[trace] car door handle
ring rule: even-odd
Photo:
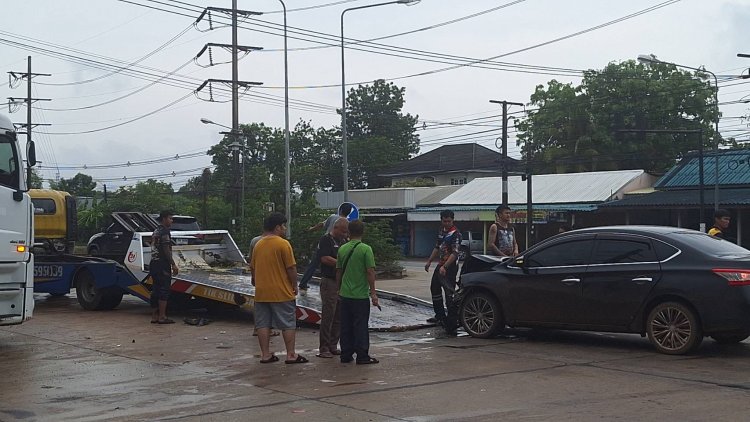
[[[577,284],[578,284],[582,281],[578,278],[568,278],[561,280],[561,282],[566,285],[571,286]]]
[[[637,283],[638,284],[650,283],[653,282],[653,278],[649,277],[636,277],[638,278],[634,278],[630,281]]]

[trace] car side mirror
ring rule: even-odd
[[[528,273],[529,272],[528,267],[524,258],[524,256],[519,256],[514,258],[514,265],[520,268],[521,268],[524,273]]]

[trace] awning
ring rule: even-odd
[[[700,204],[699,194],[700,190],[680,190],[658,191],[649,194],[627,195],[623,199],[598,205],[600,209],[621,208],[648,208],[659,207],[680,208],[685,207],[694,208],[698,208]],[[735,188],[731,189],[719,189],[719,205],[725,207],[741,207],[750,206],[750,188]],[[707,185],[704,191],[704,205],[714,204],[714,187]]]
[[[369,217],[388,217],[405,216],[406,214],[405,212],[401,212],[399,213],[362,213],[361,212],[360,217],[364,218]]]

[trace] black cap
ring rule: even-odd
[[[175,214],[173,211],[169,210],[162,210],[157,218],[157,221],[161,221],[164,219],[162,218],[174,216]]]

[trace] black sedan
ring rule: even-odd
[[[557,235],[533,247],[514,259],[501,260],[480,255],[467,259],[456,297],[459,321],[471,336],[485,338],[495,336],[506,327],[542,327],[577,330],[646,334],[659,353],[684,354],[693,351],[707,335],[721,343],[737,343],[750,336],[750,251],[734,244],[693,230],[655,226],[613,226],[577,230]]]

